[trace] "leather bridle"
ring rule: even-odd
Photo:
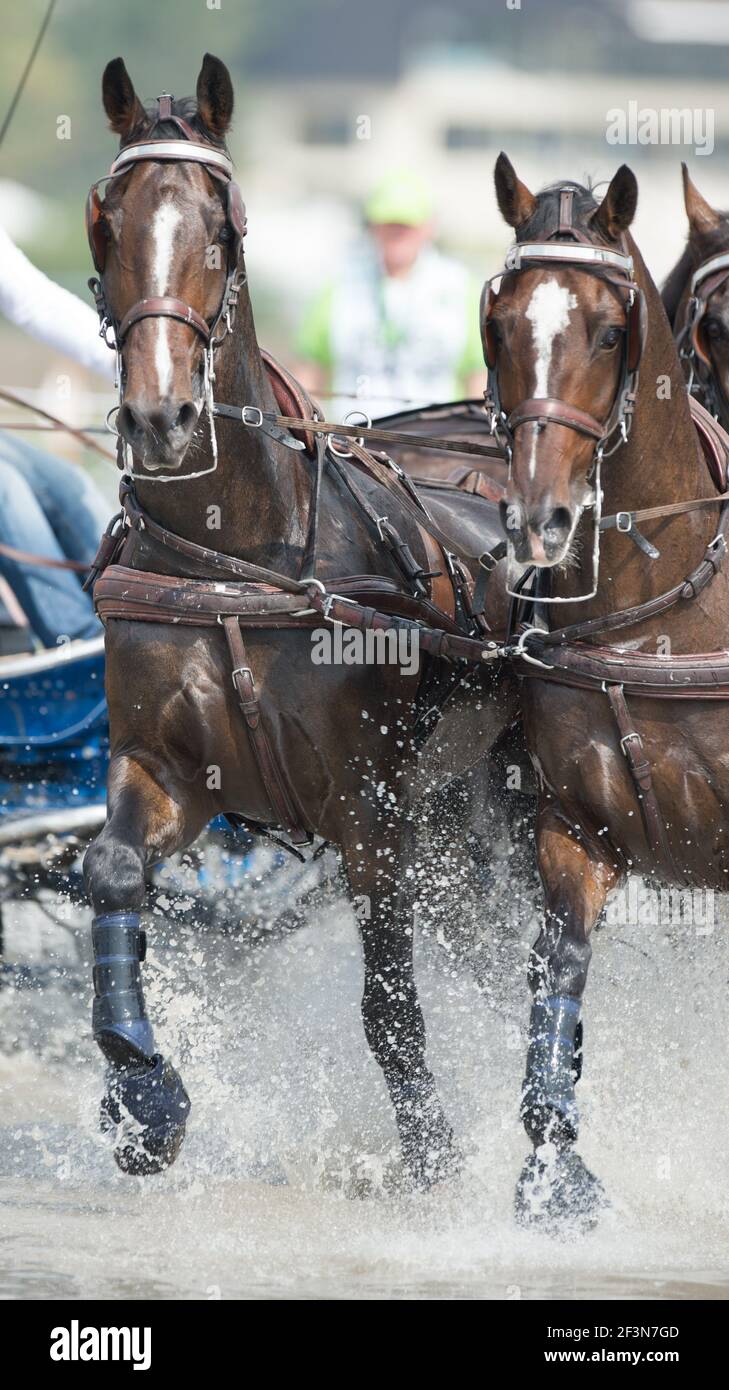
[[[719,419],[724,408],[725,419],[729,419],[729,405],[716,374],[705,332],[705,321],[709,303],[713,295],[724,286],[729,276],[729,251],[711,257],[702,263],[692,275],[682,326],[676,335],[680,359],[688,365],[688,390],[693,392],[695,382],[699,382],[708,410]]]
[[[226,153],[204,142],[185,120],[172,114],[170,93],[158,96],[158,122],[172,123],[180,132],[180,139],[148,139],[126,145],[112,163],[110,173],[91,185],[86,204],[86,229],[90,250],[97,275],[89,280],[100,321],[100,335],[117,354],[118,366],[119,406],[124,400],[125,371],[121,350],[135,324],[151,317],[167,317],[185,323],[201,338],[204,346],[204,378],[214,460],[213,467],[201,471],[210,473],[217,465],[213,391],[215,351],[232,330],[239,292],[245,281],[245,270],[243,266],[243,239],[246,233],[246,213],[240,190],[233,179],[233,163]],[[121,320],[116,319],[107,302],[103,282],[106,261],[107,233],[103,203],[99,195],[100,185],[127,172],[140,162],[174,162],[199,164],[224,187],[226,217],[230,235],[227,258],[226,280],[218,311],[209,323],[192,305],[172,296],[146,297],[134,303]],[[177,481],[202,476],[198,473],[160,476],[144,474],[145,481]],[[120,467],[125,467],[121,447],[118,452]]]
[[[541,242],[516,242],[507,253],[503,271],[487,282],[482,299],[485,314],[482,319],[485,353],[489,382],[486,403],[492,415],[493,428],[510,454],[513,449],[515,431],[527,422],[558,423],[596,440],[596,453],[606,454],[606,443],[617,430],[620,436],[614,447],[627,441],[637,389],[639,367],[645,339],[645,303],[642,291],[633,278],[633,260],[624,247],[618,251],[596,244],[575,224],[573,215],[574,189],[568,186],[559,191],[559,223]],[[493,281],[526,269],[547,265],[565,266],[597,276],[626,296],[626,328],[621,377],[614,404],[607,420],[603,422],[570,403],[554,398],[533,398],[521,402],[508,416],[501,406],[498,379],[496,341],[493,324],[493,313],[498,297],[493,288]]]
[[[554,424],[569,428],[594,441],[594,454],[587,478],[595,474],[595,515],[593,561],[594,580],[591,592],[574,599],[545,598],[543,602],[578,602],[594,597],[597,589],[601,519],[600,465],[603,459],[629,440],[646,331],[646,310],[644,294],[633,278],[634,262],[623,242],[619,251],[594,243],[574,221],[574,187],[560,188],[557,226],[540,242],[516,242],[507,253],[503,271],[486,282],[482,296],[482,326],[488,381],[485,396],[491,431],[501,443],[511,466],[516,431],[525,423]],[[573,404],[557,398],[530,398],[519,403],[508,415],[502,407],[499,388],[496,339],[493,316],[498,297],[492,282],[521,271],[550,265],[563,266],[599,277],[626,300],[626,326],[619,385],[611,411],[604,422]],[[520,593],[508,591],[517,599]]]

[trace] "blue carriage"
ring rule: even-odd
[[[10,962],[4,954],[3,912],[9,918],[19,903],[56,908],[60,898],[87,909],[80,862],[84,849],[105,823],[109,737],[104,686],[104,637],[68,642],[55,649],[3,652],[0,640],[0,981],[27,982],[45,975]],[[242,931],[251,939],[270,939],[272,930],[287,931],[301,924],[301,895],[319,887],[319,867],[295,865],[283,854],[230,827],[222,817],[212,823],[199,847],[150,871],[147,907],[163,899],[168,917],[222,933]],[[12,634],[4,646],[17,646],[17,629],[4,628],[0,621],[0,639]],[[79,912],[75,912],[70,926],[79,926]]]
[[[107,713],[104,691],[104,640],[102,636],[91,640],[66,642],[56,649],[0,657],[0,847],[56,834],[89,837],[103,824],[105,816],[105,782],[108,753]]]

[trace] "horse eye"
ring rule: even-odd
[[[622,330],[617,327],[611,327],[603,334],[600,343],[600,347],[604,349],[611,349],[617,346],[621,339],[622,335]]]
[[[723,325],[718,319],[710,318],[705,321],[704,330],[708,338],[716,339],[721,337],[723,333]]]
[[[219,243],[225,245],[231,241],[231,230],[229,225],[225,224],[221,229],[218,238]]]

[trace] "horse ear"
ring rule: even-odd
[[[102,100],[112,130],[123,137],[128,136],[145,117],[144,109],[136,94],[122,58],[118,57],[108,63],[102,76]]]
[[[230,126],[233,112],[234,100],[233,86],[228,69],[222,61],[206,52],[198,79],[196,91],[199,114],[207,128],[218,137],[224,136]]]
[[[718,228],[721,220],[720,215],[702,196],[691,179],[686,164],[682,163],[683,186],[685,207],[691,232],[697,235],[705,234]]]
[[[591,224],[609,239],[615,239],[631,225],[636,211],[638,195],[637,181],[631,169],[626,165],[622,165],[613,176],[604,198],[591,218]]]
[[[505,153],[501,152],[496,162],[494,173],[494,178],[497,202],[504,220],[513,228],[517,228],[531,217],[537,207],[537,199],[518,178],[510,161]]]

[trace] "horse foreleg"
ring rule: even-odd
[[[413,1184],[423,1189],[458,1172],[462,1159],[425,1059],[425,1026],[416,988],[413,964],[414,908],[412,882],[405,871],[413,865],[414,839],[412,828],[399,813],[374,820],[367,830],[361,820],[355,838],[343,848],[350,888],[357,905],[364,959],[363,1022],[367,1041],[384,1075],[394,1109],[406,1171]]]
[[[582,1225],[593,1225],[597,1210],[605,1202],[603,1190],[574,1149],[578,1134],[578,1114],[575,1086],[582,1069],[582,1025],[579,1014],[592,952],[590,934],[602,911],[608,893],[620,877],[620,869],[591,853],[551,808],[541,810],[536,831],[538,864],[545,894],[545,922],[530,955],[529,981],[533,996],[526,1074],[523,1086],[521,1116],[535,1151],[526,1162],[517,1189],[516,1203],[518,1219],[552,1228],[566,1219],[577,1219]]]
[[[174,1161],[183,1141],[190,1102],[179,1075],[156,1049],[152,1026],[146,1013],[141,974],[146,947],[145,934],[140,928],[140,914],[145,892],[145,870],[148,864],[175,851],[202,827],[192,827],[181,806],[140,762],[124,757],[112,761],[108,780],[109,814],[105,827],[86,853],[83,873],[95,913],[92,929],[94,961],[93,1035],[108,1064],[107,1087],[102,1103],[102,1129],[116,1131],[115,1157],[122,1170],[136,1175],[160,1172]]]

